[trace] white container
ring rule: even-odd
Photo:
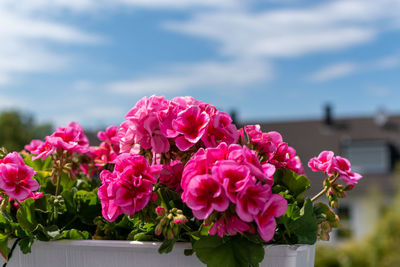
[[[189,256],[184,256],[184,249],[191,248],[191,243],[176,243],[173,250],[170,254],[159,254],[157,250],[161,243],[153,242],[121,241],[105,241],[91,240],[73,241],[61,241],[43,242],[35,241],[30,254],[23,254],[16,248],[7,266],[10,267],[114,267],[130,267],[134,266],[147,267],[167,267],[190,266],[190,267],[205,266],[195,255]],[[265,248],[265,257],[260,267],[314,267],[315,245],[270,245]]]

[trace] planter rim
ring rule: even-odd
[[[61,246],[74,246],[97,247],[101,247],[138,248],[153,248],[157,249],[163,242],[149,241],[137,241],[115,240],[59,240],[55,241],[51,241],[46,242],[42,241],[35,241],[35,243],[47,243],[51,242],[52,245]],[[299,244],[289,245],[281,244],[273,245],[275,244],[270,244],[265,246],[266,250],[287,248],[287,250],[294,251],[302,251],[307,249],[307,248],[316,245]],[[182,249],[191,249],[192,247],[191,242],[176,242],[174,247]]]

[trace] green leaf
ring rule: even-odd
[[[91,236],[89,232],[85,231],[81,231],[74,229],[70,229],[72,230],[67,230],[62,232],[61,234],[56,237],[57,240],[60,239],[80,240],[86,240],[91,238]]]
[[[29,232],[31,232],[37,227],[37,223],[35,215],[34,206],[34,200],[29,198],[30,199],[28,199],[21,203],[21,207],[18,209],[17,214],[17,219],[22,228]]]
[[[34,240],[33,238],[24,238],[19,241],[20,250],[25,254],[30,253],[31,253],[31,248],[33,244]]]
[[[298,200],[303,200],[305,195],[306,190],[310,187],[310,182],[308,178],[303,175],[299,175],[292,171],[287,169],[280,169],[275,172],[274,179],[274,180],[278,185],[280,184],[284,186],[289,189],[290,193],[291,194]]]
[[[330,223],[331,226],[335,228],[340,227],[340,223],[339,219],[336,215],[326,204],[322,203],[317,203],[315,204],[314,205],[314,212],[316,216],[317,220],[317,223],[321,223],[326,221]]]
[[[317,237],[317,232],[318,228],[317,224],[317,220],[313,210],[313,205],[310,199],[307,198],[303,206],[300,210],[300,217],[294,220],[287,224],[287,226],[290,232],[295,234],[298,239],[298,243],[305,244],[315,244]]]
[[[176,239],[172,239],[170,240],[166,239],[166,241],[165,239],[159,248],[158,251],[160,254],[164,253],[168,253],[172,251],[173,248],[175,243],[176,243]]]
[[[90,225],[94,225],[94,218],[100,214],[101,214],[101,203],[96,193],[82,190],[78,190],[80,191],[77,191],[74,197],[76,205],[77,205],[77,211],[80,218],[83,223]]]
[[[7,262],[8,260],[8,256],[10,252],[10,249],[8,247],[8,235],[0,233],[0,253],[4,258]]]
[[[227,239],[223,239],[216,236],[202,236],[199,240],[194,243],[193,248],[198,258],[209,267],[218,267],[223,266],[238,267],[259,266],[259,263],[264,259],[264,249],[262,244],[257,244],[242,237],[235,237]]]

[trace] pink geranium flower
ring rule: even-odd
[[[261,212],[255,218],[256,223],[258,227],[258,231],[262,239],[267,242],[271,240],[275,234],[276,224],[275,218],[281,216],[286,213],[287,206],[287,202],[281,195],[277,194],[273,194],[268,201]]]
[[[196,106],[192,106],[179,113],[176,119],[172,122],[172,126],[175,131],[182,135],[177,137],[175,141],[178,148],[182,151],[186,151],[199,141],[204,135],[210,120],[209,115],[205,111],[201,111],[200,107]]]
[[[188,184],[187,189],[182,195],[182,200],[186,203],[188,207],[192,209],[194,216],[199,219],[205,219],[215,210],[221,212],[225,211],[229,205],[229,201],[219,181],[210,175],[198,175],[192,178]]]
[[[119,215],[123,213],[131,215],[143,209],[153,197],[153,186],[156,181],[151,168],[146,160],[143,156],[125,153],[118,156],[115,160],[115,165],[114,170],[112,173],[107,170],[103,170],[101,173],[102,186],[99,187],[98,195],[101,200],[102,206],[102,211],[103,215],[107,220],[112,221],[116,219]]]
[[[323,172],[327,171],[331,168],[332,164],[332,160],[334,156],[334,152],[330,151],[322,151],[318,156],[311,159],[310,160],[308,163],[308,165],[314,172],[319,171],[323,171]]]
[[[26,199],[31,196],[35,195],[31,192],[38,189],[39,185],[37,181],[31,177],[36,173],[31,167],[27,166],[20,155],[16,151],[8,154],[4,159],[0,159],[0,187],[8,196],[16,199],[22,201]]]
[[[362,177],[361,175],[352,171],[350,162],[348,159],[338,156],[334,156],[334,152],[330,151],[322,151],[318,157],[311,158],[308,165],[313,171],[321,171],[326,173],[326,175],[331,176],[337,175],[340,178],[346,182],[346,184],[351,185],[356,184]]]

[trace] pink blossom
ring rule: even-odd
[[[322,151],[318,156],[311,159],[310,160],[308,163],[308,165],[314,172],[319,171],[323,171],[323,172],[327,171],[331,168],[332,162],[333,157],[334,159],[334,152],[330,151]]]
[[[31,177],[36,173],[31,167],[27,166],[20,155],[16,152],[12,152],[7,155],[2,159],[0,159],[0,189],[4,190],[7,195],[20,201],[24,200],[31,196],[35,195],[31,192],[38,189],[39,185],[37,181]]]
[[[112,173],[107,170],[103,170],[100,174],[100,178],[102,183],[98,190],[98,195],[101,201],[102,209],[102,213],[103,217],[109,221],[114,221],[118,216],[122,214],[121,208],[117,205],[115,200],[116,196],[116,191],[117,187],[116,183],[117,177],[116,173]]]
[[[236,212],[240,219],[246,222],[251,222],[258,213],[263,210],[265,204],[271,196],[271,190],[270,186],[266,184],[264,185],[253,180],[251,184],[250,182],[245,189],[238,194],[236,202]]]
[[[336,156],[333,160],[332,166],[331,167],[330,172],[337,171],[339,174],[341,179],[343,179],[346,183],[347,184],[352,185],[358,183],[358,182],[362,177],[360,174],[352,172],[351,169],[351,165],[349,160],[345,158],[339,157],[341,156]]]
[[[163,207],[161,206],[157,206],[155,210],[157,214],[161,216],[161,215],[165,215],[166,211],[167,210]]]
[[[31,152],[38,155],[35,158],[40,158],[44,159],[56,150],[59,151],[67,151],[80,153],[84,153],[88,152],[89,148],[89,144],[88,140],[83,131],[83,129],[78,123],[74,122],[70,122],[66,127],[57,127],[56,131],[52,135],[45,138],[46,142],[43,144],[38,146],[37,150]]]
[[[232,124],[232,120],[229,114],[220,111],[216,111],[214,116],[212,116],[209,126],[205,134],[202,138],[202,140],[206,147],[216,147],[219,143],[224,142],[229,145],[237,142],[239,136],[237,130],[236,125]]]
[[[98,139],[102,141],[107,142],[111,144],[114,144],[119,142],[118,133],[118,126],[113,125],[108,127],[107,127],[105,131],[99,131],[97,135]]]
[[[334,152],[330,151],[322,151],[318,157],[311,158],[308,165],[313,171],[321,171],[325,172],[328,176],[337,175],[347,183],[345,184],[351,185],[356,184],[362,177],[360,174],[352,172],[351,167],[350,161],[348,159],[338,156],[334,156]]]
[[[176,138],[175,142],[177,147],[182,151],[186,151],[199,141],[203,136],[207,128],[210,118],[206,112],[201,110],[198,106],[192,106],[179,113],[176,119],[172,122],[172,126],[175,131],[183,135]]]
[[[231,236],[233,236],[239,233],[243,234],[243,233],[248,231],[251,227],[246,223],[239,219],[237,216],[233,215],[223,215],[213,224],[209,231],[210,236],[211,235],[217,235],[222,238],[227,234]]]
[[[255,218],[256,223],[258,227],[258,231],[262,239],[267,242],[271,240],[275,234],[276,224],[275,218],[281,216],[286,213],[287,206],[287,202],[281,195],[277,194],[273,194],[265,205],[262,211]]]
[[[159,182],[171,188],[176,191],[180,191],[180,186],[183,168],[183,163],[177,160],[176,160],[171,162],[171,163],[167,165],[163,165],[161,172],[160,170],[159,178]]]
[[[182,197],[183,202],[185,202],[189,208],[191,208],[195,217],[199,219],[206,219],[215,210],[221,212],[225,211],[229,205],[229,201],[219,181],[210,175],[198,175],[192,178],[188,183],[187,190],[183,192]]]
[[[232,203],[236,203],[237,198],[237,194],[246,190],[246,188],[251,181],[250,170],[246,165],[242,165],[234,161],[228,160],[223,160],[225,161],[220,161],[215,164],[212,169],[212,175],[218,178],[224,189],[229,199]]]
[[[151,149],[156,153],[161,153],[169,151],[169,142],[166,136],[163,135],[160,128],[160,115],[168,109],[168,102],[162,97],[152,96],[149,98],[143,98],[129,111],[125,117],[127,120],[122,123],[118,134],[121,144],[121,153],[130,152],[136,143],[145,149]]]
[[[278,168],[286,168],[295,172],[298,174],[304,174],[304,170],[302,166],[301,162],[298,156],[296,156],[296,150],[288,145],[287,143],[281,143],[278,147],[273,157],[270,161],[270,163],[275,165]]]
[[[37,151],[38,148],[43,145],[44,142],[40,140],[36,139],[34,139],[29,143],[31,144],[25,145],[24,149],[32,153],[34,152],[32,151]]]
[[[119,215],[123,213],[131,215],[145,207],[148,203],[150,201],[154,199],[153,186],[156,181],[152,174],[151,169],[147,161],[143,156],[124,153],[118,156],[115,160],[115,167],[113,172],[111,173],[105,170],[101,172],[102,187],[100,186],[98,193],[102,203],[102,209],[103,215],[107,220],[112,221],[116,219]]]

